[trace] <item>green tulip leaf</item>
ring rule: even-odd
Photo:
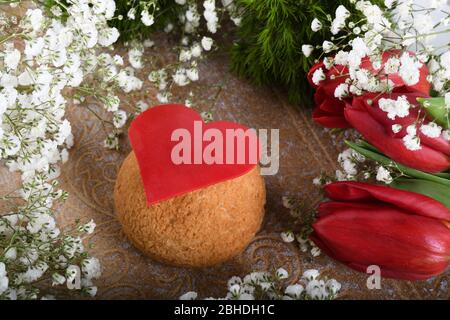
[[[445,106],[445,99],[442,97],[435,97],[431,98],[417,98],[417,100],[424,108],[429,115],[434,121],[449,130],[450,126],[450,118],[448,109]]]
[[[442,203],[450,210],[450,187],[432,181],[416,179],[402,178],[398,178],[393,181],[389,186],[399,189],[405,190],[422,194],[432,198]]]
[[[441,184],[445,186],[450,187],[449,173],[444,172],[435,174],[428,173],[407,167],[396,162],[382,154],[374,147],[366,142],[359,143],[359,144],[347,141],[344,142],[354,150],[367,158],[375,161],[386,167],[394,167],[403,174],[409,177],[419,179],[430,181]]]

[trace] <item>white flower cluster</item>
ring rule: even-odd
[[[334,279],[320,279],[320,274],[318,270],[312,269],[305,271],[299,283],[294,284],[284,287],[280,282],[288,278],[288,273],[284,268],[279,268],[274,275],[266,272],[254,272],[247,275],[243,278],[235,276],[229,279],[228,284],[228,294],[222,299],[229,300],[260,300],[264,299],[279,300],[328,300],[335,299],[341,289],[341,284]],[[179,298],[182,300],[192,300],[197,299],[197,293],[192,291],[184,294]],[[206,298],[210,300],[216,298]]]
[[[430,122],[424,121],[423,117],[421,114],[421,110],[419,110],[419,116],[417,116],[414,123],[406,127],[406,134],[403,138],[403,141],[407,149],[412,150],[421,150],[420,139],[418,135],[417,128],[419,128],[421,134],[430,138],[440,138],[442,135],[445,139],[444,133],[447,132],[441,126],[434,122]],[[416,107],[410,103],[405,96],[399,96],[396,100],[387,98],[383,98],[379,99],[378,104],[380,109],[387,113],[387,117],[392,120],[396,120],[396,117],[403,118],[410,114],[410,109]],[[394,133],[398,133],[404,128],[399,124],[393,124],[391,128]]]
[[[352,149],[346,149],[338,155],[338,162],[343,170],[336,170],[336,178],[338,181],[355,180],[357,176],[358,172],[358,164],[364,162],[366,158],[360,154]]]
[[[95,223],[91,221],[85,224],[79,224],[73,232],[62,231],[57,226],[52,208],[55,202],[66,198],[68,194],[57,188],[58,184],[56,181],[49,183],[46,175],[38,174],[24,183],[19,195],[25,202],[24,206],[19,207],[17,212],[12,212],[2,215],[0,219],[0,245],[4,251],[1,257],[0,270],[2,266],[6,271],[0,273],[0,299],[37,299],[39,293],[38,289],[33,287],[33,283],[41,279],[46,273],[50,274],[53,280],[53,285],[61,285],[75,280],[67,276],[73,270],[79,270],[78,263],[82,264],[83,271],[88,270],[83,274],[76,273],[73,277],[78,277],[82,292],[91,293],[97,289],[92,283],[92,279],[98,278],[100,274],[98,260],[94,258],[82,258],[87,257],[82,240],[82,235],[92,233],[95,229]],[[97,272],[91,272],[92,266],[84,267],[86,261],[97,261]]]
[[[209,51],[213,48],[213,39],[201,31],[202,16],[206,24],[206,28],[209,33],[216,33],[219,27],[219,12],[227,11],[231,19],[235,24],[239,24],[240,20],[239,11],[233,0],[222,0],[220,7],[216,6],[216,0],[204,0],[202,5],[203,9],[201,14],[200,9],[195,1],[175,0],[175,3],[181,8],[181,12],[178,17],[177,25],[170,23],[165,27],[165,32],[170,33],[176,26],[182,30],[184,35],[180,40],[177,63],[170,64],[159,69],[155,69],[149,73],[148,78],[158,89],[159,91],[156,97],[160,103],[166,103],[170,101],[172,85],[185,86],[199,79],[198,61],[203,57],[203,53]],[[134,20],[138,11],[141,10],[141,22],[146,26],[154,25],[156,13],[161,10],[156,0],[149,1],[132,3],[133,7],[130,8],[127,14],[128,18]],[[136,45],[129,51],[129,61],[132,66],[137,69],[142,68],[145,43],[143,47],[140,43]],[[149,46],[153,45],[152,41]]]
[[[301,251],[305,252],[309,251],[312,257],[316,257],[320,255],[321,253],[321,249],[316,246],[314,242],[310,240],[305,232],[301,232],[297,234],[294,234],[294,232],[289,230],[289,231],[282,232],[280,235],[283,241],[287,243],[295,242],[293,241],[297,240],[298,243]]]
[[[354,6],[365,18],[352,21],[349,11],[342,5],[337,8],[334,19],[328,18],[330,32],[334,36],[329,40],[325,40],[321,46],[323,53],[330,53],[331,56],[323,58],[324,67],[317,69],[312,76],[312,81],[317,85],[327,79],[327,70],[335,71],[330,78],[345,77],[346,81],[335,88],[334,96],[339,99],[343,99],[350,95],[362,95],[368,92],[390,93],[395,86],[394,81],[402,81],[405,85],[412,86],[419,84],[422,67],[427,64],[429,72],[426,80],[432,84],[434,90],[444,96],[450,88],[450,53],[441,49],[449,45],[447,43],[441,46],[433,45],[430,41],[438,34],[449,33],[450,13],[443,8],[447,1],[435,1],[425,8],[411,0],[385,1],[385,10],[370,1],[353,1]],[[408,132],[403,139],[406,147],[410,150],[420,150],[420,142],[416,128],[420,128],[421,133],[431,138],[447,138],[449,133],[441,128],[437,123],[419,123],[408,128]],[[402,118],[407,116],[411,106],[403,96],[396,101],[381,98],[379,107],[386,112],[389,119]],[[315,33],[324,27],[321,21],[315,17],[310,27]],[[306,44],[301,47],[305,56],[311,55],[314,46]],[[399,132],[402,128],[395,124],[392,131]]]
[[[70,0],[63,6],[67,15],[65,20],[57,19],[63,13],[60,7],[51,8],[52,18],[38,8],[29,8],[16,26],[9,28],[7,36],[1,39],[2,51],[0,61],[4,67],[0,73],[0,158],[4,160],[10,171],[20,171],[23,183],[17,194],[1,197],[6,201],[20,198],[23,202],[15,212],[4,213],[0,217],[0,299],[39,298],[39,289],[33,285],[47,274],[51,275],[54,285],[68,284],[79,278],[83,292],[93,295],[97,289],[91,282],[101,274],[98,259],[88,257],[82,242],[82,236],[93,232],[96,223],[78,224],[73,231],[60,230],[55,222],[53,206],[56,201],[66,200],[68,194],[59,189],[56,179],[60,172],[58,164],[68,160],[68,149],[74,144],[70,123],[65,117],[65,110],[68,97],[95,96],[103,104],[106,110],[112,113],[115,130],[123,126],[127,117],[126,113],[119,109],[120,99],[113,93],[120,87],[126,92],[140,88],[142,84],[133,74],[133,68],[120,69],[124,60],[119,56],[113,56],[99,50],[107,50],[119,37],[118,29],[108,27],[107,21],[112,19],[115,11],[115,0]],[[73,270],[83,270],[80,275]]]
[[[379,166],[377,170],[376,179],[378,181],[383,182],[387,184],[390,184],[393,180],[393,179],[389,170],[388,170],[382,166]]]
[[[312,231],[310,226],[307,221],[303,221],[303,226],[299,232],[295,233],[290,230],[280,233],[281,238],[284,242],[289,243],[297,241],[299,247],[302,252],[309,252],[312,257],[316,257],[321,254],[321,250],[316,246],[314,242],[309,239],[309,235]],[[291,216],[298,219],[305,215],[305,209],[303,203],[296,199],[285,196],[282,199],[282,203],[285,208],[289,209]]]
[[[148,79],[158,87],[159,91],[156,97],[160,103],[165,103],[169,102],[171,95],[170,90],[173,84],[183,87],[199,79],[198,62],[203,57],[203,53],[212,49],[213,45],[213,39],[202,33],[200,28],[202,15],[205,20],[208,32],[213,33],[217,32],[219,25],[219,11],[226,11],[235,24],[239,24],[240,20],[237,8],[232,0],[222,0],[222,6],[218,8],[215,0],[205,0],[203,3],[203,16],[200,12],[196,2],[181,0],[175,0],[176,4],[182,7],[182,12],[177,19],[185,35],[181,38],[178,57],[178,62],[172,65],[150,72]],[[165,31],[169,32],[175,27],[171,24]],[[154,10],[160,10],[156,6]]]
[[[328,53],[334,51],[333,57],[327,65],[328,69],[334,65],[342,65],[348,67],[349,79],[348,83],[350,92],[359,96],[363,91],[376,92],[383,92],[388,91],[393,87],[388,74],[398,73],[404,82],[409,85],[415,85],[419,80],[419,70],[423,63],[430,60],[432,74],[429,78],[435,85],[436,90],[441,91],[449,79],[450,54],[446,52],[440,56],[434,53],[437,49],[427,42],[432,39],[438,28],[449,24],[450,20],[447,15],[435,24],[430,15],[440,7],[422,8],[416,8],[412,1],[406,0],[396,2],[396,9],[393,12],[392,3],[388,3],[388,9],[385,11],[369,1],[356,1],[355,8],[361,12],[365,18],[357,22],[347,21],[351,14],[343,5],[339,6],[329,28],[332,34],[345,33],[337,38],[332,37],[331,41],[325,40],[322,46],[323,52]],[[361,65],[363,58],[368,57],[374,69],[378,71],[381,67],[381,53],[396,49],[400,51],[385,63],[384,72],[370,72]],[[315,18],[311,26],[313,32],[322,29],[322,23]],[[408,52],[408,48],[413,45],[420,48],[413,57]],[[313,48],[308,45],[304,45],[304,55],[309,56]],[[314,78],[324,80],[323,71],[317,70],[318,75]],[[443,5],[445,1],[434,5]],[[345,49],[350,45],[350,50]],[[395,25],[390,21],[396,21]]]

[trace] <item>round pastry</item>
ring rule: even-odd
[[[242,176],[191,192],[148,206],[138,165],[134,152],[130,152],[119,171],[115,187],[114,198],[118,218],[122,225],[124,232],[134,245],[145,254],[159,261],[178,266],[187,266],[198,267],[215,265],[236,256],[244,250],[260,228],[264,216],[265,192],[264,180],[260,174],[258,166]]]

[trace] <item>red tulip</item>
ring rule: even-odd
[[[349,128],[351,126],[345,118],[344,115],[345,102],[351,102],[352,97],[340,100],[334,96],[335,89],[339,84],[343,83],[349,78],[348,74],[349,72],[347,67],[340,65],[336,65],[327,70],[323,62],[319,62],[312,66],[307,76],[308,81],[312,87],[317,88],[314,97],[316,107],[313,112],[312,117],[314,121],[325,127],[332,128]],[[428,74],[428,70],[425,64],[420,68],[420,75],[419,82],[415,85],[411,86],[407,86],[398,74],[393,74],[385,75],[383,71],[384,66],[390,57],[402,55],[400,50],[392,50],[382,54],[381,65],[382,66],[379,70],[375,70],[372,63],[368,57],[363,58],[361,64],[361,68],[369,70],[373,75],[377,74],[381,80],[387,77],[394,83],[394,92],[420,92],[427,97],[430,90],[430,84],[426,79]],[[312,82],[313,73],[321,67],[327,78],[317,85]]]
[[[416,93],[393,93],[389,95],[385,95],[368,94],[353,99],[352,103],[347,105],[344,112],[346,120],[357,130],[359,131],[366,140],[377,148],[383,153],[395,161],[412,168],[428,172],[439,172],[450,168],[450,142],[445,139],[441,136],[437,138],[431,138],[425,135],[419,130],[416,131],[420,139],[421,149],[417,150],[411,150],[407,149],[402,139],[406,134],[406,128],[410,125],[416,123],[418,119],[425,117],[425,113],[416,100],[419,97],[424,95],[416,91]],[[406,96],[408,101],[417,107],[409,109],[409,115],[402,118],[397,117],[393,120],[389,119],[386,112],[380,109],[378,103],[381,98],[389,98],[395,100],[400,96]],[[392,130],[392,124],[400,124],[402,128],[401,132],[395,133]],[[425,119],[424,123],[429,122]]]
[[[339,65],[334,66],[329,70],[327,70],[322,62],[314,65],[309,72],[307,78],[311,86],[315,87],[316,91],[314,95],[314,99],[316,107],[312,113],[312,117],[314,121],[323,126],[329,128],[348,128],[352,126],[345,120],[344,111],[345,104],[343,100],[340,100],[334,96],[334,91],[338,85],[345,82],[348,77],[348,70],[345,66]],[[325,74],[327,79],[320,82],[318,86],[312,82],[312,76],[317,69],[322,68]]]
[[[313,226],[313,232],[310,237],[326,254],[354,269],[365,273],[369,265],[376,265],[380,267],[381,275],[385,277],[413,280],[420,280],[429,278],[444,272],[450,263],[450,211],[441,203],[431,198],[417,193],[390,188],[385,186],[356,182],[346,181],[328,184],[325,188],[325,192],[332,201],[322,202],[318,209],[318,217]]]
[[[352,128],[345,118],[344,113],[344,109],[346,105],[344,101],[338,99],[333,96],[330,96],[325,93],[325,89],[321,86],[315,91],[314,97],[316,108],[313,110],[312,115],[313,120],[324,127],[331,128]]]

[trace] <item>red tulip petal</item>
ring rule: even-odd
[[[345,117],[348,122],[363,135],[366,140],[367,140],[387,156],[407,166],[420,170],[428,172],[440,172],[450,168],[450,162],[447,156],[423,144],[421,150],[412,151],[407,149],[402,140],[392,137],[386,133],[385,128],[368,114],[367,112],[358,110],[357,108],[347,107],[344,110]]]
[[[343,116],[335,115],[330,114],[318,107],[313,111],[312,116],[313,120],[317,123],[324,127],[329,128],[349,128],[350,126]]]
[[[326,185],[324,189],[328,198],[339,201],[362,201],[367,202],[381,201],[403,209],[412,214],[417,215],[450,221],[450,211],[441,203],[431,198],[424,195],[404,190],[396,189],[385,186],[359,182],[347,181],[342,181]]]
[[[416,123],[417,119],[424,116],[424,111],[417,105],[419,105],[416,99],[424,95],[418,92],[404,94],[394,93],[387,95],[379,96],[371,106],[367,104],[367,99],[374,99],[374,94],[369,94],[354,99],[354,104],[358,103],[358,108],[365,110],[379,123],[382,124],[387,135],[397,138],[403,138],[406,134],[406,128],[410,125]],[[401,118],[397,117],[393,120],[387,117],[387,113],[379,108],[378,100],[382,98],[388,98],[396,100],[401,96],[405,96],[410,103],[417,106],[416,108],[411,108],[408,116]],[[437,138],[431,138],[425,135],[418,129],[418,134],[421,140],[421,144],[450,156],[450,141],[448,141],[441,136]],[[402,130],[395,134],[392,130],[392,125],[397,124],[402,125]],[[424,124],[429,123],[429,121],[425,119]]]
[[[370,211],[352,208],[341,209],[318,219],[313,226],[314,232],[311,238],[322,249],[336,259],[352,267],[374,265],[378,265],[388,275],[403,278],[407,278],[413,274],[422,276],[426,278],[433,276],[445,270],[450,261],[450,230],[440,221],[426,217],[409,215],[396,208],[378,208],[375,204],[374,209]]]
[[[322,86],[320,86],[316,91],[314,96],[316,107],[312,113],[312,117],[314,121],[323,126],[329,128],[347,128],[351,127],[349,123],[345,120],[344,114],[345,102],[335,98],[332,98],[326,95]]]
[[[322,217],[332,213],[336,211],[348,208],[364,210],[374,210],[376,205],[376,210],[381,209],[389,205],[385,204],[384,207],[382,203],[374,203],[369,201],[365,202],[350,202],[328,201],[324,201],[319,204],[317,211],[317,217]]]

